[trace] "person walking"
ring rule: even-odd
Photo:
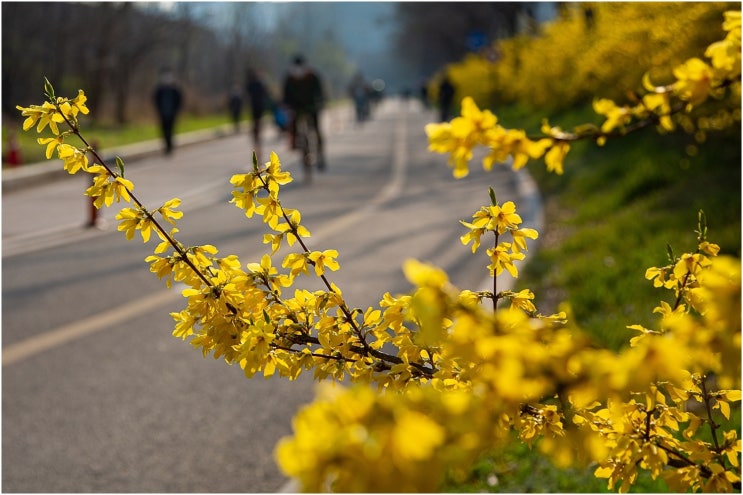
[[[170,69],[166,68],[160,72],[160,79],[154,93],[154,103],[159,118],[162,136],[164,140],[166,154],[171,154],[174,148],[173,139],[174,128],[176,119],[180,111],[182,103],[182,92],[176,83],[174,75]]]
[[[255,151],[260,162],[262,154],[262,143],[261,138],[262,128],[261,124],[262,116],[270,105],[270,98],[266,86],[256,70],[252,68],[247,70],[246,85],[246,90],[251,111],[252,119],[252,128],[251,132]]]
[[[317,139],[317,165],[319,170],[324,170],[326,166],[324,151],[324,141],[319,123],[320,113],[323,107],[325,98],[320,77],[307,63],[303,55],[296,55],[293,60],[293,64],[284,81],[283,92],[283,103],[292,111],[292,118],[290,122],[289,129],[292,148],[295,149],[296,141],[297,119],[306,115]]]

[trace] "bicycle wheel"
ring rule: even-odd
[[[306,114],[297,116],[295,141],[296,146],[302,157],[302,162],[306,179],[309,180],[311,176],[312,161],[310,127]]]

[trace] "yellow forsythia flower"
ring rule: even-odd
[[[323,275],[326,267],[333,271],[339,270],[340,266],[335,258],[339,255],[336,250],[326,250],[322,252],[316,251],[309,253],[309,258],[313,263],[315,272],[318,277]]]

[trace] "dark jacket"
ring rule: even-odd
[[[302,72],[294,72],[289,74],[285,80],[284,87],[284,95],[283,102],[293,110],[298,113],[316,113],[321,110],[324,102],[324,95],[321,82],[317,75],[312,71],[307,69]]]
[[[174,119],[180,109],[182,101],[182,96],[180,91],[176,86],[167,84],[161,84],[156,88],[154,96],[155,105],[159,115],[165,119]]]
[[[269,96],[266,87],[260,79],[256,78],[249,78],[246,85],[246,91],[248,95],[250,105],[253,116],[257,118],[263,115],[269,105]]]

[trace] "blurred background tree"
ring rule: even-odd
[[[396,49],[405,60],[412,65],[417,72],[424,74],[432,74],[445,65],[460,59],[479,45],[491,43],[497,39],[513,36],[526,21],[535,14],[536,7],[524,2],[411,2],[397,4],[395,11],[400,27],[395,40]]]
[[[28,82],[50,78],[61,94],[71,94],[81,88],[85,89],[93,115],[103,123],[117,124],[152,120],[153,114],[149,99],[161,66],[173,68],[186,93],[186,111],[196,114],[219,112],[226,108],[226,95],[234,82],[243,83],[248,66],[259,68],[276,96],[293,54],[300,50],[323,75],[330,97],[342,97],[352,75],[360,69],[368,79],[384,79],[388,93],[399,92],[434,74],[441,66],[461,59],[464,55],[531,25],[546,5],[554,9],[555,3],[483,2],[402,2],[299,2],[277,3],[243,2],[7,2],[2,4],[2,101],[4,118],[14,114],[14,105],[38,99],[37,86]]]

